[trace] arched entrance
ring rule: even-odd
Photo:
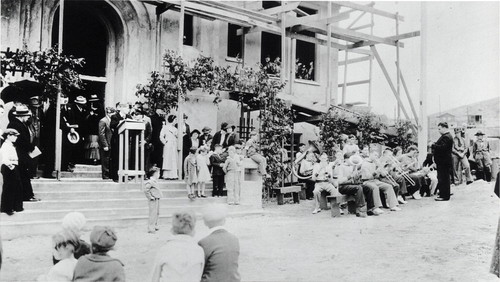
[[[61,112],[63,119],[67,116],[73,118],[71,125],[79,125],[76,130],[80,135],[80,140],[75,144],[68,142],[66,135],[70,129],[64,127],[66,119],[63,120],[63,140],[61,170],[65,170],[75,164],[99,164],[99,154],[96,148],[91,155],[89,146],[97,147],[97,134],[98,122],[104,115],[104,105],[112,103],[121,91],[123,66],[124,26],[120,16],[112,4],[107,1],[66,0],[64,7],[63,36],[62,48],[63,53],[86,59],[82,70],[80,70],[82,80],[85,88],[67,93],[71,106],[71,110],[64,106]],[[79,104],[73,103],[77,96],[84,96],[89,102],[93,95],[97,95],[99,102],[93,102],[94,110],[98,115],[91,116],[83,110],[74,110],[84,108]],[[53,17],[51,35],[51,45],[58,44],[59,26],[59,8],[57,8]],[[90,111],[90,102],[86,106]]]
[[[85,88],[84,90],[73,93],[69,93],[70,97],[70,102],[75,97],[79,95],[89,98],[91,94],[97,94],[101,102],[114,101],[113,96],[121,90],[121,81],[123,65],[124,29],[122,21],[113,6],[105,1],[70,0],[66,0],[64,8],[63,37],[63,53],[79,57],[84,58],[86,62],[81,72]],[[52,38],[52,45],[58,44],[59,22],[59,7],[54,14],[51,34]]]

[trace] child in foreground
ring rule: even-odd
[[[225,181],[227,189],[228,199],[228,204],[231,205],[236,204],[234,205],[239,205],[240,197],[240,190],[241,185],[240,181],[241,171],[241,157],[237,154],[234,146],[230,146],[228,149],[228,156],[224,164],[223,169],[225,173]]]
[[[195,189],[197,185],[198,181],[198,171],[196,154],[197,150],[195,147],[191,147],[189,151],[189,155],[185,158],[184,165],[185,180],[187,185],[186,187],[187,189],[188,197],[192,200],[196,199],[195,193]]]
[[[77,263],[74,272],[73,281],[113,281],[117,282],[122,281],[126,281],[123,263],[119,260],[111,257],[107,254],[114,246],[117,240],[117,236],[111,228],[107,226],[95,226],[90,235],[92,254],[87,255],[80,258]]]
[[[42,275],[38,277],[37,281],[41,282],[66,281],[72,281],[74,271],[77,261],[74,255],[75,250],[78,245],[78,237],[74,233],[69,230],[64,230],[57,233],[52,237],[55,249],[60,260],[57,264],[54,265],[46,275]]]
[[[159,210],[160,198],[162,197],[162,193],[158,187],[158,179],[160,175],[160,171],[157,167],[153,167],[148,171],[147,176],[150,179],[146,183],[144,188],[144,192],[148,200],[149,210],[148,233],[155,233],[155,231],[159,230],[158,220],[159,218]]]

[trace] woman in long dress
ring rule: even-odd
[[[169,115],[167,119],[167,124],[163,126],[160,135],[160,141],[164,144],[163,155],[163,165],[162,167],[163,175],[162,175],[164,179],[178,179],[177,164],[177,128],[173,125],[175,124],[176,116],[174,115]]]

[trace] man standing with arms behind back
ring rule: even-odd
[[[203,248],[205,255],[205,264],[201,281],[204,282],[240,282],[240,276],[238,270],[238,263],[240,250],[239,241],[237,237],[226,230],[223,226],[225,224],[227,213],[227,206],[220,204],[208,205],[205,211],[203,217],[205,224],[209,229],[210,234],[204,238],[200,240],[198,244]]]
[[[105,111],[107,115],[101,119],[98,124],[99,134],[99,146],[101,158],[102,166],[102,179],[110,179],[109,164],[110,166],[111,142],[112,132],[110,126],[111,119],[110,117],[115,111],[115,109],[111,107],[106,107]]]
[[[450,198],[450,174],[452,167],[452,158],[453,138],[449,132],[448,125],[445,121],[438,124],[438,130],[441,135],[441,137],[432,145],[432,149],[434,154],[434,161],[437,167],[437,175],[438,181],[439,197],[434,200],[439,201],[448,201]]]

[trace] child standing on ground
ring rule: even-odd
[[[185,158],[184,165],[185,180],[187,185],[186,187],[187,189],[188,197],[192,200],[196,198],[195,193],[195,187],[197,186],[198,180],[198,171],[197,160],[196,156],[197,148],[193,147],[191,147],[189,151],[189,155]]]
[[[149,179],[146,183],[144,188],[144,192],[148,200],[149,210],[148,233],[155,233],[155,231],[159,230],[158,220],[159,218],[159,207],[160,203],[159,202],[162,195],[161,191],[158,187],[158,179],[160,175],[160,171],[157,167],[153,167],[148,171],[147,176]]]
[[[240,181],[241,169],[241,157],[237,154],[234,146],[230,146],[228,149],[228,156],[224,164],[223,169],[226,174],[225,176],[225,180],[228,193],[228,205],[239,205],[240,197],[240,189],[241,185]]]
[[[210,182],[210,174],[208,166],[210,163],[208,157],[208,153],[206,148],[203,147],[199,149],[199,153],[197,155],[198,177],[198,197],[206,198],[205,191],[206,182]]]
[[[58,254],[60,261],[51,268],[48,274],[39,276],[37,281],[45,281],[49,282],[56,281],[72,281],[73,277],[73,273],[77,263],[77,260],[74,256],[74,252],[78,245],[78,237],[74,233],[69,230],[64,230],[59,232],[52,237],[54,245],[54,247]]]
[[[224,178],[224,172],[222,168],[224,164],[225,158],[222,154],[222,147],[219,143],[214,146],[214,153],[210,157],[210,162],[212,166],[213,191],[212,197],[219,197],[223,196]]]
[[[117,240],[117,237],[112,228],[105,226],[95,226],[90,235],[92,254],[81,257],[78,261],[74,270],[73,281],[77,282],[92,281],[116,281],[114,282],[126,281],[123,264],[120,260],[110,257],[107,253],[112,250]]]

